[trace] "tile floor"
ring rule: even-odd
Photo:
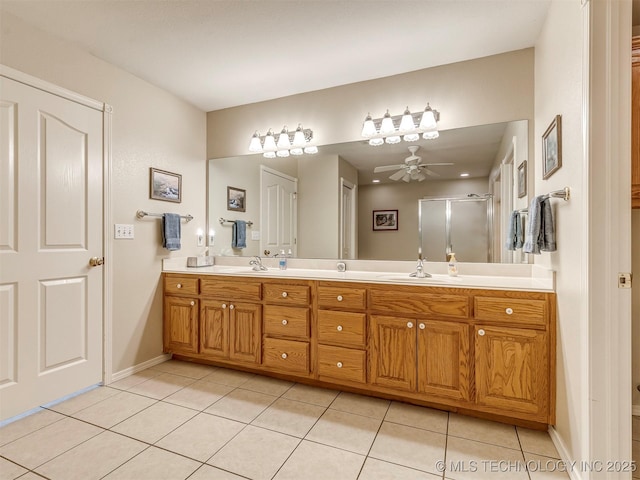
[[[320,389],[236,371],[170,360],[105,387],[99,387],[59,403],[46,406],[38,412],[0,428],[0,479],[127,480],[287,479],[390,480],[480,479],[484,478],[517,480],[568,479],[567,473],[557,470],[561,463],[548,434],[421,407],[335,391]],[[640,419],[634,417],[634,455],[638,457],[640,442]]]

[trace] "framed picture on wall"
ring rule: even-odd
[[[234,187],[227,186],[227,210],[242,212],[246,212],[246,190]]]
[[[181,176],[182,175],[150,167],[150,198],[160,200],[180,203],[182,190],[181,187]]]
[[[517,184],[518,198],[524,197],[527,193],[527,162],[525,159],[518,167]]]
[[[557,115],[545,132],[542,137],[543,169],[543,179],[547,179],[562,166],[562,150],[561,127],[561,115]]]
[[[398,230],[398,210],[373,210],[373,231],[394,230]]]

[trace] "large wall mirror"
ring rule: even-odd
[[[211,254],[245,256],[278,254],[283,250],[301,258],[388,260],[416,260],[419,246],[427,246],[427,234],[470,231],[469,224],[477,215],[478,205],[455,203],[454,213],[465,210],[454,217],[446,215],[446,205],[438,204],[437,208],[423,208],[419,219],[421,200],[487,198],[480,208],[490,212],[492,220],[486,233],[465,235],[465,254],[457,253],[458,261],[499,262],[524,262],[526,257],[504,249],[506,231],[511,211],[527,206],[527,198],[517,191],[518,168],[528,157],[528,121],[522,120],[441,131],[438,139],[372,147],[364,141],[319,146],[319,154],[268,159],[258,154],[208,160],[208,223]],[[246,247],[232,249],[232,235],[237,219],[246,222]],[[428,248],[427,261],[445,261],[449,246]],[[228,198],[229,187],[245,192],[241,210]],[[379,166],[390,166],[377,174],[373,172]],[[418,162],[415,157],[420,157],[418,170],[409,166]]]

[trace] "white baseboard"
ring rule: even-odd
[[[151,359],[142,363],[115,373],[112,376],[110,384],[122,379],[153,366],[157,365],[171,359],[172,355],[170,354],[164,354],[157,357]]]
[[[640,416],[640,405],[632,405],[632,415],[636,416]]]
[[[558,452],[562,461],[568,466],[574,464],[574,460],[572,459],[566,446],[559,435],[554,427],[549,426],[548,431],[552,441]],[[580,470],[576,468],[571,468],[567,467],[567,472],[571,480],[583,480]]]

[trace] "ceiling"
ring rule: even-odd
[[[174,0],[0,0],[0,8],[43,30],[69,41],[92,54],[174,94],[204,111],[210,111],[412,71],[534,46],[551,0]]]

